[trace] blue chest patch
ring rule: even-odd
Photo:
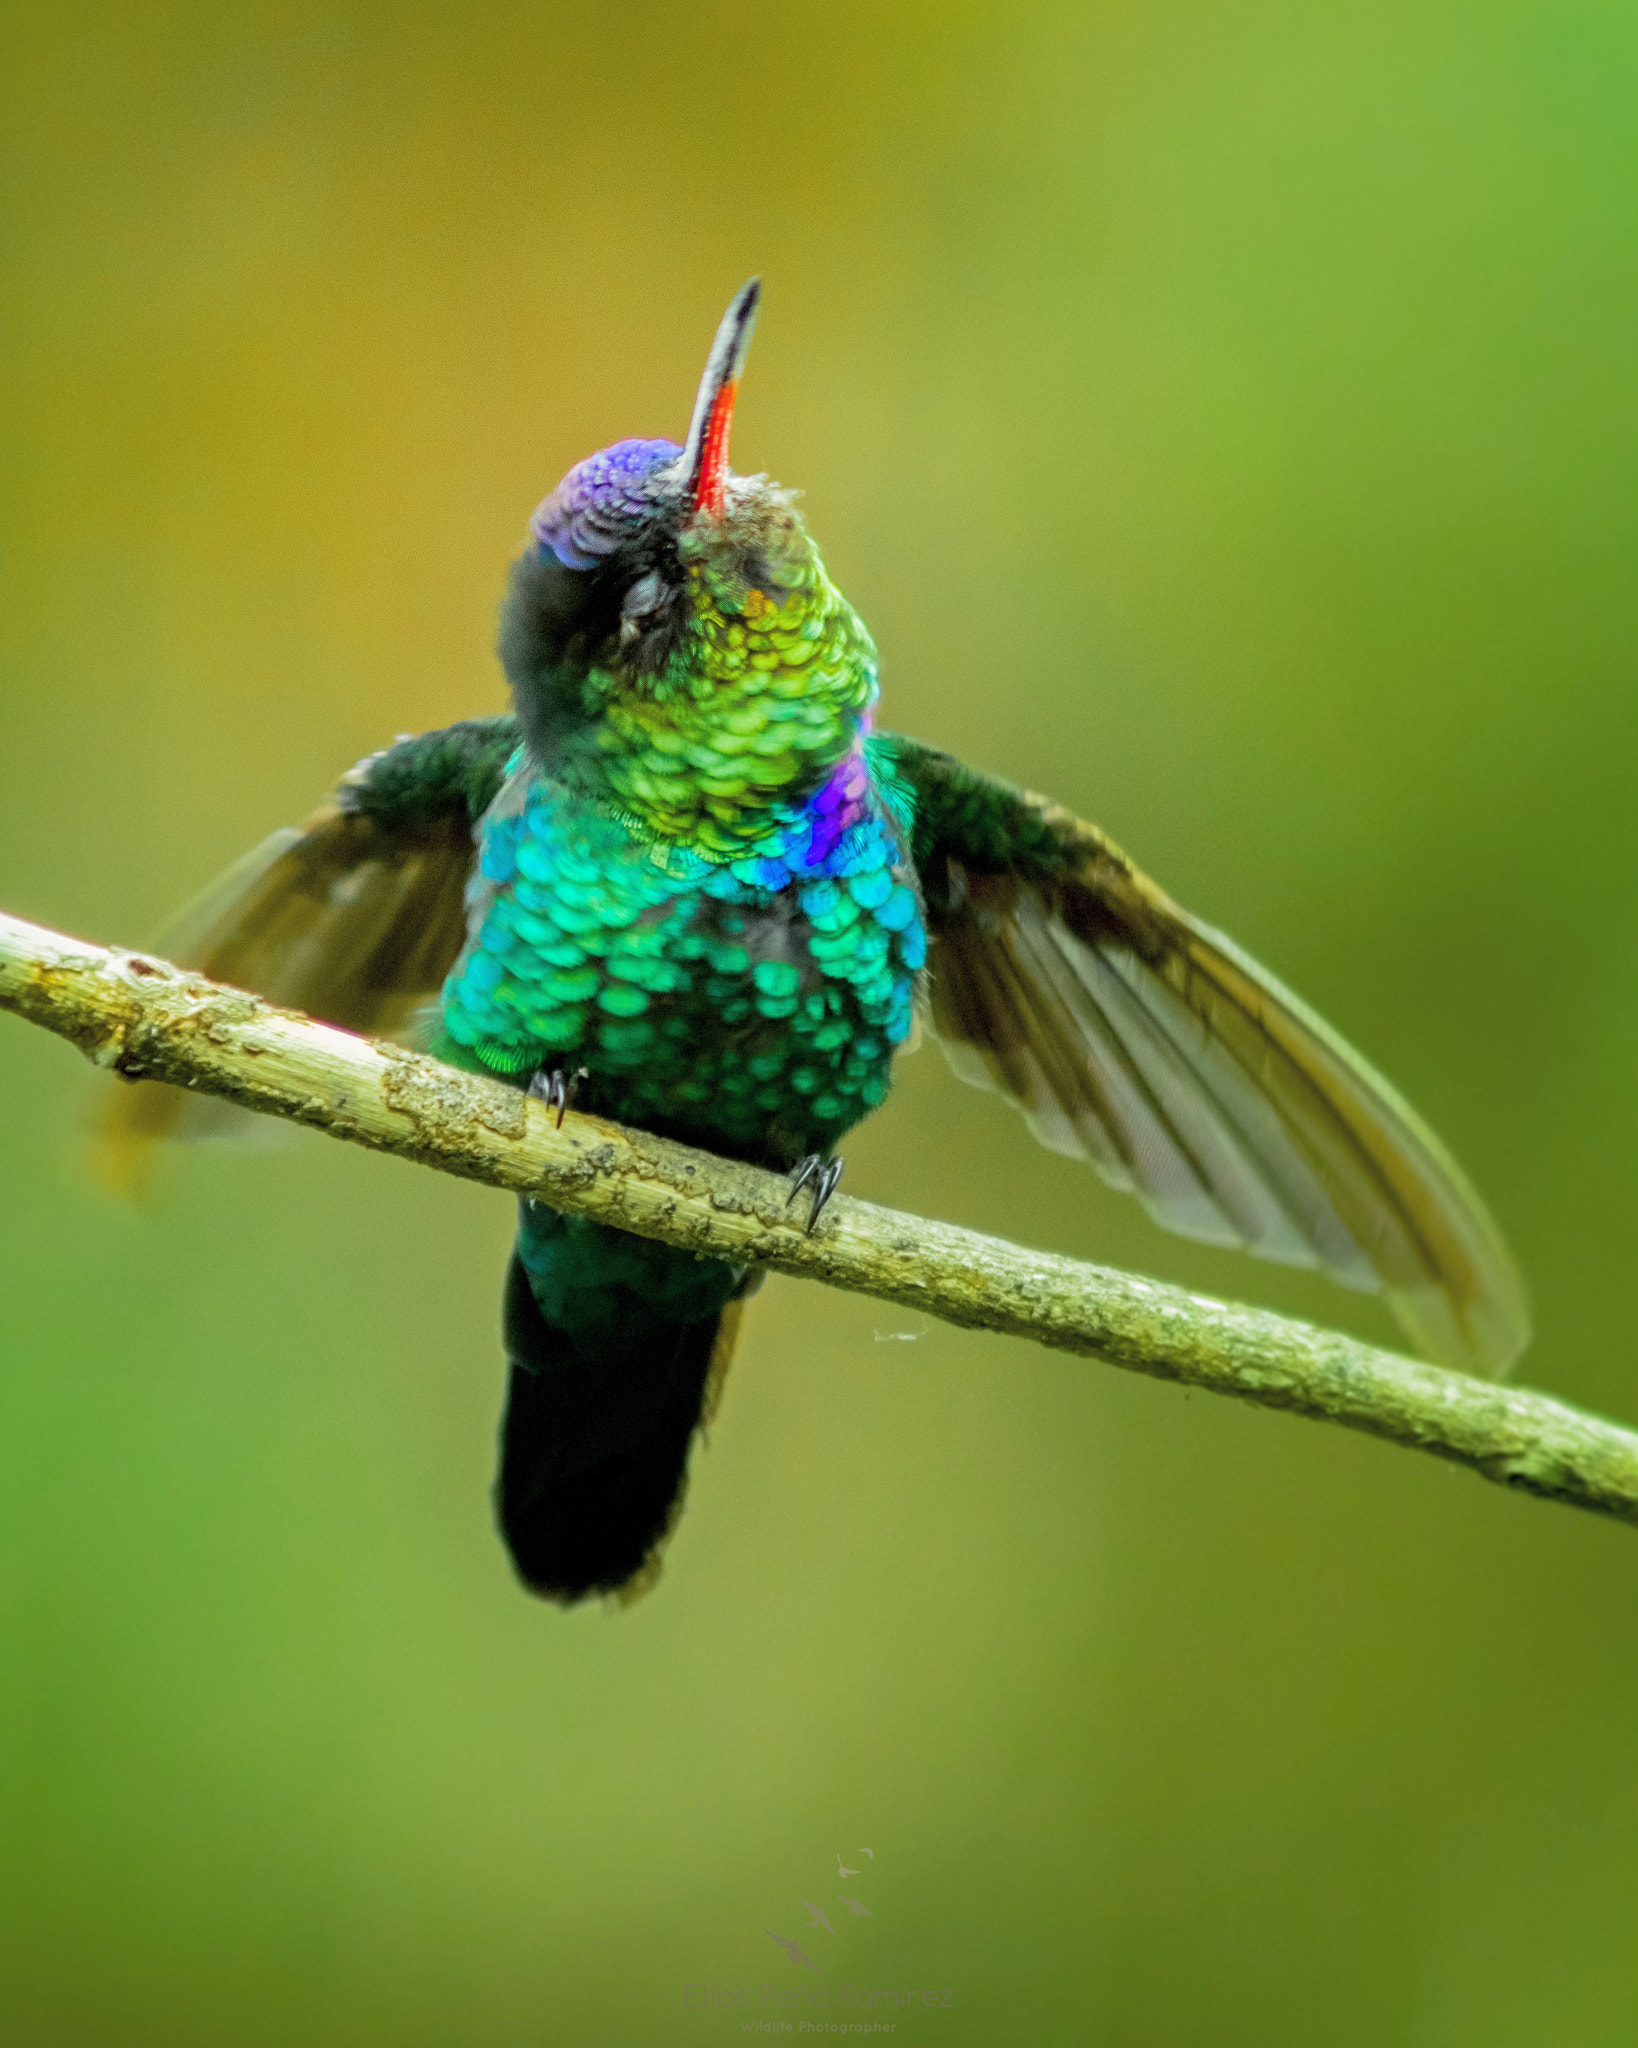
[[[744,857],[724,866],[638,840],[617,820],[537,778],[510,783],[483,824],[468,943],[443,992],[447,1037],[477,1065],[520,1076],[544,1066],[585,1065],[590,1103],[617,1118],[780,1159],[824,1148],[886,1096],[892,1051],[910,1035],[916,979],[926,960],[925,924],[899,821],[878,801],[827,846],[802,816],[780,823]]]

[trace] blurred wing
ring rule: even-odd
[[[359,1033],[386,1036],[403,1031],[417,1009],[437,994],[464,941],[464,895],[474,861],[473,824],[494,801],[521,740],[515,717],[502,713],[399,739],[344,775],[334,799],[298,829],[277,832],[244,857],[179,915],[155,948],[178,964]],[[97,1162],[102,1177],[123,1193],[134,1190],[156,1138],[266,1131],[267,1122],[232,1105],[141,1081],[110,1095]]]
[[[1504,1371],[1530,1336],[1523,1286],[1496,1227],[1456,1163],[1403,1099],[1319,1017],[1225,937],[1186,914],[1100,833],[1043,800],[985,779],[911,742],[892,741],[894,770],[916,793],[915,847],[932,923],[932,1021],[958,1074],[1013,1097],[1045,1145],[1090,1160],[1110,1184],[1133,1192],[1166,1228],[1295,1265],[1319,1266],[1347,1287],[1383,1292],[1411,1339],[1430,1357],[1471,1370]]]
[[[409,828],[389,826],[360,813],[326,805],[298,832],[278,832],[233,869],[177,922],[182,950],[167,955],[178,964],[352,1030],[384,1036],[400,1028],[415,1007],[437,992],[464,939],[464,891],[475,851],[465,816],[442,816]]]
[[[475,854],[465,808],[405,826],[332,805],[317,811],[302,829],[278,831],[235,865],[178,918],[155,949],[176,964],[357,1032],[385,1036],[403,1030],[415,1010],[436,995],[464,940],[464,892]],[[125,1193],[140,1184],[152,1141],[169,1136],[203,1137],[254,1128],[265,1121],[228,1105],[155,1082],[124,1083],[107,1099],[98,1154],[99,1177]]]

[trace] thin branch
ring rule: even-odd
[[[1009,1333],[1136,1371],[1351,1427],[1464,1464],[1490,1480],[1628,1521],[1638,1521],[1638,1434],[1541,1395],[1417,1363],[1321,1328],[838,1196],[808,1236],[779,1177],[587,1116],[569,1114],[563,1125],[516,1089],[315,1021],[142,955],[105,949],[0,914],[0,1005],[71,1040],[98,1066],[217,1094],[248,1107],[700,1253],[821,1281],[962,1325]]]

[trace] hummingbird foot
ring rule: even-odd
[[[791,1173],[791,1187],[786,1202],[787,1209],[804,1187],[812,1187],[811,1206],[807,1226],[808,1234],[812,1233],[824,1208],[835,1191],[842,1175],[844,1162],[840,1157],[827,1162],[821,1155],[812,1154],[801,1160]]]
[[[537,1070],[527,1091],[529,1096],[544,1103],[549,1111],[556,1109],[556,1127],[560,1130],[567,1112],[572,1106],[580,1085],[588,1076],[588,1069],[582,1066],[569,1076],[560,1068]]]

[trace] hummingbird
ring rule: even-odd
[[[1171,1231],[1327,1273],[1346,1287],[1382,1294],[1424,1355],[1471,1371],[1501,1371],[1528,1340],[1525,1293],[1497,1228],[1459,1168],[1415,1112],[1330,1027],[1229,940],[1179,907],[1094,825],[918,741],[877,728],[878,652],[831,577],[788,490],[729,468],[730,428],[760,298],[755,278],[735,296],[715,336],[684,439],[622,439],[574,465],[534,512],[500,606],[498,649],[513,708],[398,741],[354,766],[303,827],[275,834],[207,893],[169,949],[183,964],[359,1032],[410,1034],[447,1061],[581,1109],[786,1173],[811,1230],[842,1173],[840,1140],[889,1095],[894,1060],[924,1018],[960,1076],[1010,1099],[1047,1147],[1085,1160]],[[496,1515],[521,1583],[550,1601],[629,1600],[652,1585],[683,1498],[692,1444],[715,1407],[754,1274],[523,1200],[503,1294],[508,1385],[495,1486]],[[125,1138],[151,1137],[176,1121],[186,1097],[139,1081],[115,1117]]]

